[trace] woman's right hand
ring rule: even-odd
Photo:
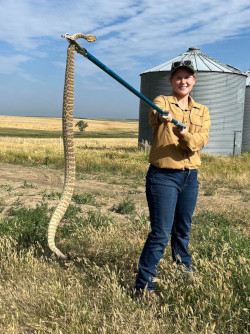
[[[159,113],[159,120],[162,122],[166,124],[171,122],[172,121],[172,117],[171,113],[167,110],[162,110],[168,115],[164,116],[163,115]]]

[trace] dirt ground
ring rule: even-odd
[[[0,216],[4,216],[9,208],[19,199],[25,207],[34,207],[43,200],[44,193],[49,194],[53,192],[62,192],[64,179],[64,174],[62,170],[24,166],[0,163],[0,205],[2,209]],[[216,188],[213,195],[207,196],[201,184],[196,212],[206,210],[229,214],[232,218],[241,220],[243,226],[249,224],[250,216],[249,202],[250,194],[245,192],[243,194],[239,190],[224,188]],[[147,213],[147,205],[145,195],[144,187],[137,187],[135,191],[131,191],[131,184],[123,185],[111,184],[104,181],[99,181],[93,180],[93,175],[84,175],[84,179],[76,181],[75,193],[94,192],[98,192],[102,198],[102,211],[108,210],[115,204],[122,202],[125,196],[129,196],[134,200],[139,211]],[[54,206],[58,203],[58,199],[51,199],[46,198],[47,202]]]
[[[21,201],[22,205],[28,208],[35,208],[35,205],[42,202],[45,194],[56,193],[61,193],[63,189],[64,179],[64,171],[60,170],[50,169],[42,167],[31,167],[2,163],[0,163],[0,206],[3,208],[0,217],[4,216],[9,209],[17,200]],[[87,175],[85,174],[82,180],[77,179],[75,186],[75,193],[91,193],[95,192],[100,194],[101,199],[102,211],[107,211],[113,206],[122,202],[125,196],[128,197],[131,192],[134,200],[139,208],[146,208],[146,201],[143,187],[137,187],[135,191],[131,191],[131,185],[122,185],[114,184],[93,180],[93,175]],[[55,206],[59,200],[58,198],[54,199],[50,199],[45,197],[45,201],[49,203],[50,206]],[[87,207],[89,205],[83,205]]]

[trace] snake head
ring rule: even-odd
[[[91,43],[96,41],[97,39],[98,38],[94,35],[90,34],[84,35],[83,34],[79,37],[82,38],[86,39],[88,42],[92,42]]]
[[[91,42],[91,43],[95,41],[96,41],[97,37],[91,34],[84,35],[86,34],[79,33],[72,35],[71,35],[68,33],[64,34],[66,35],[61,35],[61,37],[66,39],[69,43],[73,41],[75,41],[79,38],[83,38],[89,42]]]

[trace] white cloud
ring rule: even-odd
[[[203,44],[212,43],[250,30],[250,13],[249,0],[220,0],[195,0],[185,1],[181,0],[171,1],[159,0],[155,2],[151,0],[127,0],[123,1],[111,0],[87,0],[83,1],[77,0],[71,2],[64,0],[60,1],[50,0],[9,0],[1,2],[0,21],[0,40],[11,45],[17,51],[27,55],[32,51],[33,57],[45,56],[50,54],[50,49],[58,48],[60,35],[67,32],[72,33],[80,32],[97,34],[98,39],[93,48],[103,61],[108,60],[114,69],[126,70],[140,67],[140,58],[162,54],[164,62],[169,52],[179,49],[186,50],[188,46],[199,46]],[[17,55],[17,58],[11,57],[15,64],[13,68],[18,69],[24,56]],[[14,71],[5,67],[9,73]],[[80,42],[87,48],[86,42]],[[93,74],[97,71],[92,69]]]
[[[29,59],[29,57],[22,55],[16,55],[12,56],[0,56],[0,73],[3,74],[11,74],[17,72],[17,71],[20,72],[20,65],[24,62],[28,61]]]

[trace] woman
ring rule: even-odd
[[[188,61],[173,62],[169,80],[173,90],[172,96],[159,96],[154,100],[155,104],[165,112],[168,116],[163,116],[155,110],[150,110],[150,122],[153,128],[153,142],[149,159],[150,165],[146,179],[146,193],[150,216],[151,228],[139,261],[139,269],[136,281],[136,289],[139,294],[144,290],[151,292],[155,289],[154,282],[157,272],[158,263],[162,257],[171,234],[171,244],[173,261],[186,270],[191,272],[191,257],[188,248],[192,217],[196,205],[198,190],[197,170],[201,163],[199,151],[205,146],[209,137],[210,119],[208,107],[195,102],[189,94],[197,81],[192,62]],[[171,122],[172,118],[187,125],[185,129],[176,127]]]

